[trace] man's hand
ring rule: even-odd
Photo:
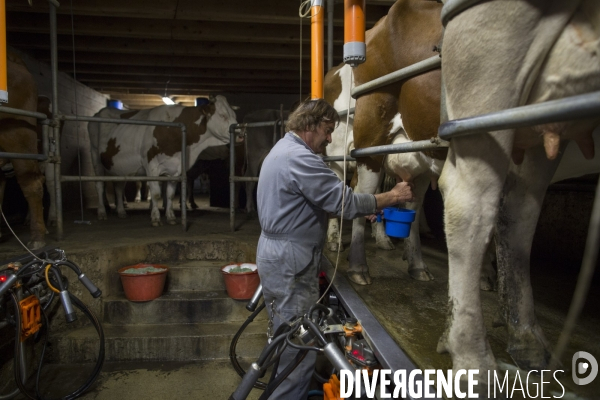
[[[409,202],[414,201],[414,195],[412,190],[414,185],[409,182],[400,182],[393,187],[389,192],[378,194],[375,195],[377,206],[376,206],[378,210],[382,209],[389,206],[404,202]]]

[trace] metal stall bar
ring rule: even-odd
[[[356,98],[370,91],[372,91],[392,83],[407,79],[411,77],[440,67],[441,65],[441,59],[439,55],[436,55],[391,73],[358,86],[351,91],[351,97]]]
[[[431,138],[430,140],[426,140],[393,144],[387,145],[377,146],[359,149],[356,149],[351,152],[351,156],[355,158],[371,156],[413,152],[428,150],[432,150],[449,147],[449,143],[438,138]]]
[[[447,139],[479,133],[524,127],[542,124],[597,117],[600,113],[600,91],[536,104],[518,107],[468,118],[449,121],[440,125],[438,132],[440,138]]]
[[[48,154],[47,133],[45,133],[43,139],[43,154],[14,153],[4,152],[0,152],[0,158],[19,159],[26,159],[31,160],[46,161],[48,158]],[[46,114],[7,107],[1,106],[0,109],[0,113],[31,117],[35,118],[39,120],[47,120]]]
[[[327,156],[323,157],[323,161],[325,162],[344,161],[344,155],[340,156]],[[346,161],[356,161],[356,159],[352,157],[348,156],[345,158]]]
[[[186,129],[185,125],[181,123],[158,121],[126,120],[94,117],[65,115],[59,118],[66,121],[100,122],[131,125],[156,126],[173,127],[180,128],[182,133],[181,162],[181,173],[179,177],[133,177],[129,176],[125,177],[93,177],[65,176],[61,177],[58,183],[59,191],[61,191],[60,183],[64,182],[81,181],[179,181],[181,184],[181,196],[183,200],[181,211],[181,218],[184,233],[187,229],[187,209],[185,203],[187,196],[186,155]],[[62,229],[58,236],[62,238]],[[62,228],[62,222],[58,225]]]

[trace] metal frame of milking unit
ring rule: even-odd
[[[33,117],[43,122],[43,154],[20,154],[0,152],[0,157],[7,158],[32,159],[51,162],[55,164],[54,168],[55,174],[54,188],[56,195],[57,240],[61,240],[63,236],[62,189],[61,182],[82,182],[103,181],[107,182],[150,181],[176,181],[181,183],[181,198],[186,198],[187,190],[186,167],[186,129],[184,124],[171,122],[155,121],[124,120],[72,115],[61,115],[58,111],[58,77],[56,9],[61,6],[57,0],[48,0],[49,4],[51,48],[52,112],[52,120],[48,120],[45,114],[35,112],[31,112],[0,106],[0,112],[16,115]],[[180,128],[182,132],[182,144],[181,167],[182,173],[179,177],[105,176],[62,176],[60,169],[61,162],[60,149],[60,121],[86,122],[101,122],[134,125],[161,126]],[[48,156],[49,142],[48,126],[52,127],[54,144],[54,156]],[[181,210],[181,219],[183,230],[187,229],[187,211],[185,205]]]

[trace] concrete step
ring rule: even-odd
[[[190,291],[225,290],[225,285],[221,270],[222,266],[230,264],[224,261],[191,261],[184,263],[169,265],[169,271],[165,287],[165,291],[171,292]]]
[[[232,300],[223,289],[216,291],[168,292],[156,299],[148,302],[131,302],[123,296],[109,296],[103,299],[104,314],[102,323],[117,325],[144,324],[177,324],[243,322],[251,313],[245,309],[247,301]],[[266,320],[267,316],[266,312],[262,312],[257,316],[257,320]]]
[[[103,325],[105,337],[105,361],[184,361],[228,359],[231,341],[243,323],[223,323],[199,324],[147,325],[129,325],[125,326],[108,324]],[[67,334],[53,338],[53,362],[64,363],[94,362],[98,354],[98,335],[94,328],[90,326],[75,330]],[[245,329],[236,346],[236,353],[240,358],[255,360],[266,344],[267,322],[256,320]]]

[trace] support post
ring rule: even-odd
[[[0,103],[8,103],[7,70],[7,65],[6,34],[6,21],[5,4],[5,0],[0,0]]]
[[[327,14],[328,18],[327,27],[327,71],[331,70],[333,66],[333,35],[334,25],[333,21],[334,17],[334,8],[335,0],[327,0]]]
[[[323,77],[324,73],[323,50],[323,29],[324,13],[323,0],[312,0],[311,13],[311,98],[315,99],[319,98],[323,98]]]
[[[231,232],[235,232],[235,184],[234,180],[235,170],[235,127],[238,126],[234,124],[230,126],[229,130],[230,134],[230,179],[229,177],[230,185],[230,228]]]
[[[185,233],[187,229],[187,167],[187,151],[186,126],[181,123],[180,127],[182,134],[182,143],[181,166],[180,182],[181,184],[181,197],[180,201],[181,207],[181,215],[183,230]]]
[[[53,2],[49,2],[50,28],[51,52],[51,65],[52,87],[52,115],[55,146],[55,150],[54,179],[56,199],[55,204],[57,223],[57,240],[62,240],[63,236],[63,219],[61,173],[60,119],[58,109],[58,77],[57,46],[57,34],[56,7]]]

